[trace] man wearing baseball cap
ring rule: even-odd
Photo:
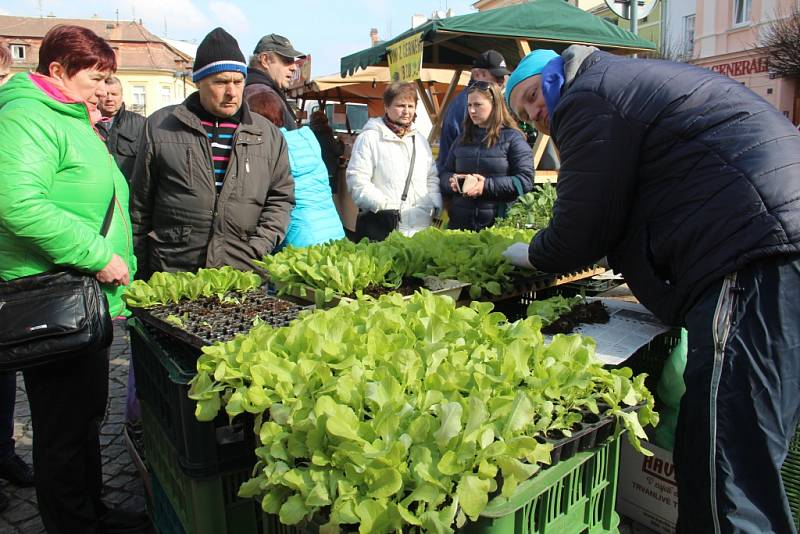
[[[271,92],[279,96],[283,103],[284,127],[288,130],[296,129],[297,119],[287,101],[285,91],[291,83],[294,75],[298,68],[297,61],[306,58],[306,54],[295,49],[289,39],[277,34],[270,34],[261,38],[254,50],[249,63],[244,97],[248,100],[252,96],[261,92]]]
[[[524,57],[508,81],[506,97],[515,115],[553,137],[562,157],[552,221],[528,243],[513,244],[504,254],[517,266],[532,266],[544,272],[570,272],[606,256],[614,270],[623,274],[634,295],[666,324],[687,327],[689,348],[674,450],[678,495],[678,533],[716,533],[797,532],[780,473],[800,415],[800,169],[800,134],[777,109],[734,79],[688,64],[616,56],[591,47],[572,45],[561,54],[539,49]]]
[[[193,81],[199,89],[182,103],[156,111],[147,119],[133,173],[132,214],[134,249],[144,278],[157,271],[194,271],[199,268],[229,266],[246,270],[254,268],[252,262],[271,252],[284,238],[294,201],[294,182],[289,170],[287,146],[282,134],[271,122],[252,112],[242,100],[246,69],[245,59],[235,39],[221,27],[208,34],[199,46],[193,68]]]
[[[463,90],[448,104],[443,121],[439,144],[439,151],[437,159],[437,166],[441,173],[451,148],[461,134],[463,124],[467,111],[467,91]],[[487,50],[481,54],[474,60],[469,85],[481,81],[494,83],[501,87],[505,82],[506,76],[511,73],[506,67],[506,62],[502,55],[494,50]]]

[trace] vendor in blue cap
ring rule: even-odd
[[[570,272],[606,257],[615,271],[622,273],[636,297],[665,323],[688,328],[689,353],[674,453],[679,495],[678,533],[796,532],[780,472],[800,414],[800,149],[800,133],[779,111],[737,81],[702,68],[680,63],[622,57],[583,46],[570,46],[561,55],[549,50],[535,50],[522,60],[507,82],[506,100],[516,115],[552,137],[561,155],[561,165],[552,222],[529,243],[513,244],[504,254],[515,264],[553,273]]]

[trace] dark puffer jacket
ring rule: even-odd
[[[139,114],[126,110],[123,103],[114,119],[109,131],[109,123],[98,123],[98,129],[106,138],[106,145],[129,184],[132,180],[132,175],[140,137],[144,129],[145,118]]]
[[[570,47],[564,54],[567,83],[551,120],[551,130],[562,159],[553,218],[550,227],[536,235],[529,253],[534,267],[551,272],[569,271],[607,256],[612,267],[622,273],[641,302],[668,324],[682,324],[686,312],[709,284],[761,257],[800,252],[800,133],[771,105],[734,80],[697,67],[665,61],[630,59],[595,51],[586,57],[586,47]]]
[[[449,213],[448,228],[455,229],[479,230],[491,226],[498,215],[505,207],[506,203],[513,201],[519,196],[532,190],[533,186],[533,160],[532,151],[521,131],[503,127],[499,140],[491,147],[486,147],[484,143],[479,141],[486,134],[484,129],[476,128],[473,142],[466,143],[460,138],[451,149],[444,170],[440,174],[440,187],[443,196],[452,198]],[[476,198],[467,197],[453,192],[449,184],[450,176],[455,173],[460,174],[480,174],[486,178],[483,195]]]
[[[297,128],[297,119],[288,103],[285,93],[271,77],[268,73],[252,68],[248,68],[248,74],[246,80],[243,96],[248,102],[251,97],[261,92],[270,92],[278,96],[283,102],[283,127],[290,131]]]

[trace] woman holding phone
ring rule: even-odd
[[[467,112],[462,135],[451,150],[440,178],[440,187],[443,196],[451,198],[448,228],[453,229],[480,230],[492,225],[497,217],[504,215],[507,204],[533,189],[533,159],[532,150],[506,108],[499,87],[487,82],[478,82],[467,88]]]

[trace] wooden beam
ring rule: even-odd
[[[432,121],[435,119],[435,114],[433,106],[430,100],[430,97],[425,88],[423,84],[420,80],[416,80],[417,91],[428,114]]]
[[[516,42],[520,58],[524,57],[531,52],[530,44],[529,44],[528,40],[524,39],[517,39]]]
[[[449,104],[460,79],[461,75],[463,69],[459,68],[454,70],[453,76],[440,104],[440,110],[437,114],[436,120],[433,123],[431,131],[428,138],[429,142],[433,142],[438,139],[440,134],[443,120]]]
[[[428,89],[430,96],[432,105],[437,118],[440,114],[440,110],[441,110],[439,101],[436,95],[435,86],[431,85]]]
[[[446,91],[440,104],[443,111],[446,111],[446,108],[449,103],[456,88],[460,79],[463,69],[459,68],[455,69],[449,85]]]
[[[534,169],[537,169],[541,159],[544,153],[547,143],[550,139],[549,136],[539,132],[533,146],[533,155]]]
[[[458,44],[453,42],[441,42],[440,45],[444,47],[463,54],[469,57],[476,58],[479,54],[479,52],[470,48]]]
[[[541,183],[556,183],[558,178],[558,171],[554,171],[536,170],[534,173],[534,183],[540,184]]]

